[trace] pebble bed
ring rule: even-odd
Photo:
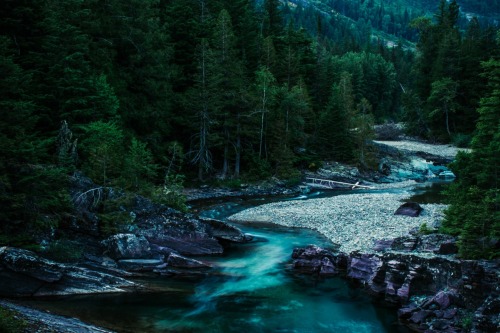
[[[365,194],[352,194],[326,198],[271,203],[248,209],[231,216],[228,220],[248,223],[255,222],[268,222],[290,227],[300,227],[313,229],[319,232],[336,244],[340,245],[340,251],[347,253],[357,250],[370,253],[376,240],[389,239],[407,235],[412,229],[419,228],[424,223],[431,227],[443,219],[446,205],[434,204],[421,205],[424,209],[419,217],[413,217],[394,215],[396,210],[409,195],[408,193],[367,193]]]
[[[458,148],[454,146],[450,145],[446,145],[430,144],[416,141],[404,140],[399,141],[373,141],[380,144],[387,145],[398,149],[402,149],[414,152],[420,151],[431,154],[448,158],[453,159],[459,151],[463,151],[470,152],[470,149],[462,148]]]

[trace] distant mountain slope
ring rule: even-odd
[[[371,35],[371,39],[383,40],[387,44],[396,43],[400,38],[414,43],[417,39],[417,32],[409,27],[409,23],[418,16],[432,16],[438,8],[440,0],[289,0],[283,1],[285,14],[293,18],[295,22],[307,29],[312,33],[316,33],[319,28],[324,35],[335,41],[350,33],[354,38],[367,39],[366,33]],[[478,17],[482,26],[491,25],[498,26],[500,19],[500,0],[485,1],[481,0],[456,0],[460,6],[462,15],[458,23],[460,28],[465,30],[469,20],[474,16]]]

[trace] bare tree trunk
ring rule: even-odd
[[[445,111],[446,123],[446,127],[448,135],[451,136],[451,133],[449,125],[449,115],[448,108],[449,107],[445,106]]]
[[[235,163],[234,176],[235,178],[239,178],[240,174],[240,170],[241,150],[241,127],[239,115],[238,113],[237,123],[236,144],[236,150]]]
[[[225,179],[227,176],[229,168],[229,131],[227,127],[228,126],[225,126],[224,131],[224,151],[223,164],[222,175],[222,179]]]

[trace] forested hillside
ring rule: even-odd
[[[216,1],[194,0],[110,0],[106,1],[90,0],[3,0],[0,5],[1,54],[0,121],[0,195],[2,228],[52,228],[64,217],[70,206],[64,177],[79,169],[101,186],[114,186],[177,202],[171,195],[184,181],[249,180],[274,176],[290,180],[299,179],[299,168],[317,167],[324,158],[371,168],[376,164],[366,143],[372,136],[373,123],[406,120],[410,132],[428,139],[467,144],[474,130],[480,98],[488,96],[488,77],[480,76],[482,61],[498,61],[499,48],[495,28],[487,18],[464,20],[455,1],[441,1],[434,16],[424,16],[432,6],[404,1],[329,1],[317,2],[266,0],[260,3],[249,0]],[[465,6],[484,15],[499,6],[495,1],[481,6],[478,1],[463,1]],[[389,44],[383,33],[395,36]],[[409,42],[416,42],[416,52]]]

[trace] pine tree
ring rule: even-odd
[[[457,176],[457,180],[447,192],[451,203],[446,213],[446,217],[442,227],[442,231],[460,235],[459,242],[459,252],[462,257],[469,258],[494,258],[499,256],[498,248],[493,244],[500,235],[500,185],[498,181],[499,177],[500,153],[500,115],[498,111],[500,107],[500,62],[497,58],[482,63],[485,71],[484,76],[488,79],[490,92],[481,99],[476,134],[472,140],[472,153],[460,153],[450,167]]]

